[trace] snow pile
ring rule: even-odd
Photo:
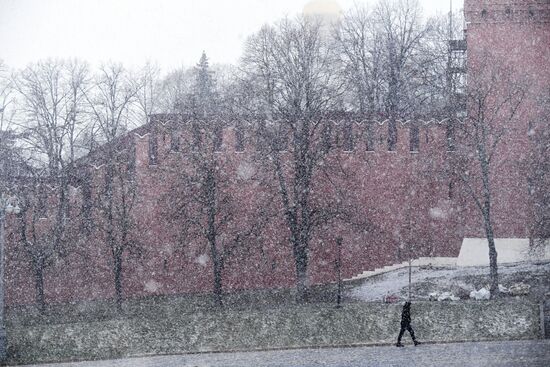
[[[429,294],[429,300],[432,301],[439,301],[439,302],[448,300],[453,301],[458,301],[461,299],[460,298],[456,296],[451,292],[446,291],[444,292],[433,292]]]
[[[447,300],[456,301],[460,300],[460,298],[455,296],[453,293],[449,292],[443,292],[438,296],[437,301],[443,301]]]
[[[510,286],[508,290],[508,293],[513,296],[525,295],[529,294],[530,289],[530,285],[527,284],[522,282],[518,282],[520,283],[515,283]]]
[[[482,288],[478,291],[475,290],[470,293],[470,298],[477,300],[489,300],[491,295],[489,290],[486,288]]]
[[[146,292],[151,293],[157,293],[162,287],[162,285],[158,282],[154,280],[149,280],[144,284],[144,288]]]

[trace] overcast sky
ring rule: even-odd
[[[78,57],[95,65],[108,60],[120,62],[130,67],[138,67],[148,61],[156,62],[165,71],[181,66],[190,66],[197,62],[204,49],[213,63],[234,63],[238,61],[246,37],[259,29],[262,24],[273,22],[285,16],[294,16],[301,13],[310,0],[0,0],[0,58],[11,67],[20,68],[30,62],[49,57]],[[420,0],[426,15],[449,12],[449,0]],[[341,9],[346,10],[357,4],[373,4],[375,0],[313,0],[319,2],[336,1]],[[462,0],[453,0],[454,8],[462,8]]]

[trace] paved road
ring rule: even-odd
[[[165,356],[104,361],[38,365],[32,367],[173,367],[280,367],[284,366],[299,367],[327,366],[334,367],[353,367],[428,366],[460,366],[477,367],[486,366],[511,367],[550,366],[550,340],[536,340],[532,341],[485,342],[469,343],[433,344],[416,347],[408,345],[404,348],[386,346],[372,347],[291,350],[260,352],[250,352]]]

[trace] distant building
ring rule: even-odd
[[[312,0],[305,5],[303,11],[303,15],[308,16],[313,16],[320,17],[328,23],[337,21],[342,17],[343,11],[337,1],[333,0]]]

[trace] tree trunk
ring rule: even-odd
[[[213,265],[213,282],[214,280],[213,288],[215,303],[217,306],[222,307],[223,305],[222,275],[223,265],[222,263],[223,259],[221,259],[217,247],[215,234],[213,228],[211,228],[211,232],[208,237],[210,245],[211,254]]]
[[[293,247],[296,271],[297,289],[297,303],[303,303],[307,301],[307,273],[308,259],[307,248],[302,244],[295,243]]]
[[[45,313],[45,305],[44,282],[44,269],[40,266],[36,266],[34,272],[35,278],[35,282],[36,300],[40,313],[43,314]]]
[[[219,260],[214,260],[214,290],[215,302],[217,306],[222,307],[223,307],[223,298],[222,277],[222,271],[221,264],[219,264]]]
[[[223,305],[223,296],[222,279],[223,263],[223,259],[221,259],[217,249],[216,240],[214,235],[211,236],[209,235],[210,250],[213,264],[213,289],[215,304],[220,307],[224,306]]]
[[[488,241],[489,253],[490,277],[490,287],[491,297],[495,296],[499,293],[498,284],[498,274],[497,253],[494,238],[494,234],[489,211],[486,211],[483,216],[484,220],[486,236]]]
[[[222,269],[223,267],[222,262],[223,260],[220,256],[217,245],[216,211],[217,207],[216,198],[217,185],[213,167],[210,166],[206,178],[206,186],[208,201],[207,205],[208,215],[208,231],[207,236],[210,246],[212,261],[213,262],[214,292],[215,302],[217,306],[221,307],[223,306],[222,291]]]
[[[486,235],[488,241],[489,253],[490,277],[490,289],[491,297],[497,296],[499,292],[498,283],[498,276],[497,253],[494,238],[494,233],[491,216],[491,194],[489,176],[489,160],[488,160],[484,145],[478,147],[480,158],[483,188],[483,207],[482,213]]]
[[[61,178],[60,186],[58,191],[59,203],[57,210],[54,231],[54,249],[62,256],[64,256],[66,250],[63,245],[63,237],[65,229],[65,220],[68,216],[68,205],[67,194],[68,186],[67,182],[65,178]]]
[[[117,252],[114,257],[114,276],[115,294],[117,307],[118,311],[122,311],[122,254]]]

